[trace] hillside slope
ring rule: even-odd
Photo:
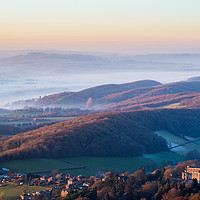
[[[0,139],[0,159],[5,160],[31,158],[42,157],[60,157],[83,156],[136,156],[141,155],[144,153],[150,153],[168,150],[166,141],[161,137],[154,134],[153,131],[158,130],[166,130],[177,135],[189,135],[195,137],[199,136],[200,128],[200,110],[177,110],[165,109],[163,110],[156,110],[124,112],[116,112],[112,113],[96,114],[74,118],[74,119],[38,129],[24,133],[18,134],[12,137]]]
[[[115,84],[103,85],[91,88],[86,89],[78,92],[68,92],[50,95],[42,98],[38,99],[37,104],[39,106],[48,106],[73,107],[86,108],[98,110],[113,111],[122,111],[142,109],[151,108],[157,108],[171,104],[177,103],[181,108],[192,108],[199,107],[200,102],[197,102],[198,98],[200,95],[200,81],[185,81],[166,84],[162,84],[158,82],[150,80],[143,80],[130,83],[122,84]],[[196,97],[195,102],[189,100]],[[184,100],[184,101],[188,103],[180,103]]]
[[[138,97],[125,100],[118,103],[110,104],[106,105],[105,108],[106,108],[105,111],[122,111],[135,110],[142,109],[157,108],[162,107],[169,106],[169,107],[174,104],[177,105],[173,108],[197,108],[197,101],[195,105],[191,100],[200,96],[200,93],[189,93],[181,92],[183,93],[170,94],[166,94],[149,97],[141,97],[144,95],[142,95]]]
[[[82,90],[78,92],[67,92],[46,96],[37,100],[37,105],[42,106],[57,105],[67,107],[74,106],[83,107],[83,108],[87,106],[86,104],[89,98],[92,98],[92,101],[96,101],[98,99],[110,94],[117,93],[137,88],[149,87],[154,86],[162,84],[161,83],[151,80],[143,80],[141,81],[137,81],[129,83],[121,84],[110,84],[98,86]]]
[[[104,107],[104,108],[110,111],[116,111],[131,110],[152,107],[158,107],[174,103],[179,103],[183,100],[186,99],[188,100],[192,98],[197,97],[200,95],[200,84],[199,80],[194,82],[179,82],[167,84],[160,85],[151,87],[141,88],[134,89],[122,92],[109,95],[106,96],[97,100],[97,103],[106,105]],[[189,108],[194,106],[194,104],[189,104],[185,105],[183,106]]]
[[[160,85],[151,87],[139,88],[121,92],[109,95],[106,96],[98,100],[101,103],[106,102],[104,101],[111,102],[120,102],[134,97],[143,98],[151,97],[161,95],[171,94],[175,94],[183,92],[194,93],[200,92],[200,82],[196,81],[197,82],[179,82],[167,84]]]

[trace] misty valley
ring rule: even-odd
[[[199,54],[158,54],[138,56],[134,55],[113,54],[99,53],[87,54],[84,52],[48,52],[32,52],[28,51],[24,52],[19,51],[15,51],[10,54],[1,50],[0,63],[1,71],[0,75],[1,101],[0,105],[3,106],[9,102],[24,99],[42,96],[60,92],[71,91],[76,91],[94,86],[106,84],[117,84],[146,79],[152,79],[164,83],[187,80],[187,78],[196,76],[199,70],[200,58]]]
[[[198,76],[200,60],[200,54],[157,54],[139,56],[135,55],[97,54],[92,55],[68,53],[64,54],[48,52],[27,52],[23,55],[9,55],[0,58],[0,65],[3,69],[0,75],[1,90],[0,129],[0,158],[1,174],[8,183],[0,192],[11,190],[15,198],[21,186],[17,186],[15,182],[9,181],[9,177],[14,177],[18,174],[22,174],[20,178],[15,179],[24,182],[28,180],[28,187],[31,192],[30,196],[34,196],[34,191],[38,191],[36,187],[40,187],[41,192],[38,196],[52,198],[53,193],[74,199],[73,195],[95,195],[96,191],[101,200],[107,195],[119,195],[115,199],[119,199],[120,194],[113,192],[103,192],[104,184],[116,176],[126,184],[131,180],[139,187],[143,184],[154,184],[161,177],[169,181],[178,180],[183,170],[189,163],[195,166],[199,166],[200,152],[200,77]],[[126,192],[122,189],[124,199],[129,199]],[[83,183],[78,179],[80,175],[85,177]],[[142,197],[137,192],[135,199]],[[154,199],[161,199],[158,194]],[[90,196],[89,200],[98,198]],[[166,175],[167,171],[174,175]],[[145,193],[147,199],[151,199],[147,194]],[[110,72],[115,71],[111,77]],[[52,185],[53,189],[47,190]],[[163,168],[160,172],[157,168]],[[139,177],[145,180],[139,181]],[[17,67],[17,71],[12,70]],[[166,170],[165,175],[162,170]],[[72,179],[72,183],[67,183]]]

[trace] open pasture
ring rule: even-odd
[[[127,170],[131,173],[135,172],[139,168],[151,166],[155,166],[155,168],[161,167],[164,162],[172,161],[174,163],[185,160],[184,156],[168,151],[170,152],[161,152],[153,154],[147,154],[142,156],[136,157],[79,157],[69,158],[51,159],[39,158],[41,159],[36,159],[20,160],[4,162],[0,164],[2,168],[3,167],[7,168],[16,172],[27,173],[31,172],[32,173],[41,172],[50,174],[53,169],[58,169],[62,172],[69,173],[75,175],[81,174],[86,176],[97,175],[104,172],[110,171],[114,171],[118,173],[121,173]]]

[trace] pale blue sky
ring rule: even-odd
[[[200,41],[200,0],[0,0],[0,24],[1,28],[0,35],[0,46],[7,49],[26,48],[51,48],[71,50],[86,50],[117,51],[125,52],[130,51],[142,51],[141,48],[156,49],[161,50],[165,45],[165,49],[172,49],[172,51],[184,51],[187,49],[193,49],[198,48]]]

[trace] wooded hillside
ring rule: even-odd
[[[55,124],[50,126],[46,126],[39,129],[16,135],[12,137],[4,138],[0,138],[0,159],[3,160],[18,159],[42,157],[60,157],[83,156],[138,156],[144,153],[152,153],[167,150],[167,145],[165,139],[156,135],[151,131],[160,130],[166,130],[177,135],[187,135],[195,137],[199,136],[200,128],[200,110],[177,110],[165,109],[163,110],[150,110],[142,111],[120,112],[97,114],[79,117],[73,119],[68,121]]]

